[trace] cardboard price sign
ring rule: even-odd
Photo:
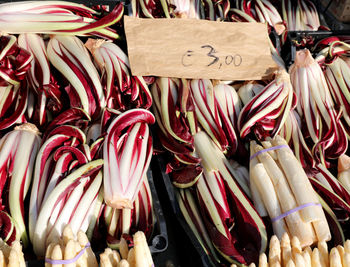
[[[133,75],[170,77],[200,79],[241,80],[259,80],[270,75],[277,69],[277,65],[272,58],[269,45],[267,26],[261,23],[244,23],[218,22],[190,19],[143,19],[124,16],[124,20],[128,49],[129,59]]]

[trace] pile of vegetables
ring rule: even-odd
[[[50,260],[64,260],[66,251],[71,259],[81,252],[95,265],[91,248],[110,247],[101,256],[101,266],[121,266],[128,264],[149,266],[153,264],[145,245],[154,231],[155,217],[147,174],[153,152],[166,159],[166,171],[173,181],[180,210],[189,226],[213,264],[255,264],[266,266],[279,241],[287,246],[289,236],[293,236],[290,249],[299,253],[283,259],[285,266],[303,266],[319,259],[310,252],[313,246],[322,247],[322,256],[327,250],[326,242],[337,248],[339,255],[332,248],[332,262],[348,259],[338,246],[345,243],[350,214],[350,159],[347,155],[350,132],[349,60],[350,52],[349,38],[331,38],[322,41],[311,50],[304,49],[297,52],[294,64],[288,70],[276,47],[284,42],[288,31],[321,28],[315,5],[310,0],[282,1],[279,6],[268,0],[204,0],[166,0],[156,1],[132,0],[133,16],[145,18],[189,18],[236,22],[262,22],[268,24],[268,29],[282,37],[282,42],[270,39],[271,55],[280,67],[273,77],[262,81],[227,81],[133,76],[125,49],[121,20],[125,7],[119,2],[109,13],[101,6],[92,8],[79,4],[61,1],[41,1],[0,4],[0,162],[1,238],[9,245],[20,240],[25,251],[32,248],[37,257],[45,257]],[[265,254],[270,236],[270,254],[268,261]]]
[[[152,97],[144,77],[132,76],[127,56],[117,44],[124,8],[123,3],[118,3],[109,13],[102,7],[89,8],[81,4],[62,1],[36,1],[0,4],[1,23],[0,52],[0,170],[0,196],[1,204],[0,219],[1,223],[0,238],[10,245],[21,240],[25,253],[32,249],[38,258],[44,257],[55,260],[62,260],[68,252],[68,258],[75,256],[76,241],[59,243],[58,239],[63,235],[64,239],[77,236],[80,244],[77,254],[88,242],[95,249],[101,251],[107,245],[115,249],[119,247],[121,237],[129,238],[138,231],[143,231],[147,239],[151,238],[155,223],[152,198],[147,176],[153,149],[149,126],[155,122],[154,115],[148,110],[152,104]],[[88,266],[97,266],[97,260],[93,265],[88,257]],[[68,231],[65,225],[71,225]],[[90,246],[87,251],[92,253]]]
[[[343,244],[347,235],[349,208],[348,174],[349,164],[341,160],[347,154],[349,130],[346,123],[347,87],[347,63],[342,64],[343,69],[330,68],[339,58],[349,54],[346,44],[332,44],[333,40],[324,41],[312,54],[307,49],[298,51],[293,65],[287,69],[271,39],[271,54],[281,68],[272,79],[261,81],[220,81],[180,79],[172,77],[156,78],[151,88],[154,103],[152,110],[156,119],[156,132],[163,149],[157,148],[167,160],[166,171],[173,181],[180,210],[189,226],[213,264],[258,264],[259,254],[266,250],[269,237],[275,234],[280,240],[285,233],[297,237],[302,248],[328,242],[334,246]],[[236,22],[266,22],[271,30],[282,36],[282,42],[288,30],[317,30],[321,27],[315,5],[310,1],[285,1],[275,6],[269,1],[251,0],[247,1],[234,1],[224,20]],[[156,18],[163,17],[182,18],[195,13],[197,19],[209,19],[201,13],[184,12],[205,9],[205,5],[191,0],[189,6],[179,1],[174,5],[161,1],[163,6],[147,5],[142,1],[134,1],[134,16]],[[339,173],[340,181],[336,177],[339,158]],[[218,1],[218,7],[225,1]],[[293,258],[290,264],[296,264]]]

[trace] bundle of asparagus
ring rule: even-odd
[[[254,200],[260,199],[271,220],[274,232],[280,239],[285,231],[292,236],[296,236],[300,241],[301,247],[310,246],[316,242],[329,241],[331,238],[330,230],[320,203],[316,194],[309,180],[300,163],[295,156],[285,140],[279,136],[274,137],[276,138],[262,142],[262,146],[258,145],[255,141],[252,141],[250,147],[251,151],[250,170],[250,182],[251,188],[257,188],[254,192]]]
[[[45,267],[58,266],[81,267],[98,267],[98,263],[96,259],[95,255],[92,250],[88,239],[85,233],[80,230],[77,234],[77,237],[74,236],[71,226],[68,223],[63,230],[62,237],[49,244],[46,250]]]
[[[303,249],[300,244],[300,240],[294,235],[291,240],[287,233],[285,233],[282,238],[281,243],[276,236],[272,236],[270,240],[269,255],[262,253],[259,258],[259,267],[275,266],[279,266],[283,267],[286,266],[290,267],[294,266],[307,267],[335,267],[350,266],[350,240],[345,241],[344,247],[340,245],[333,247],[329,253],[327,243],[323,241],[318,243],[313,249],[309,246],[308,246]]]
[[[142,231],[137,231],[133,236],[133,241],[134,247],[129,250],[128,245],[125,239],[122,237],[119,248],[119,253],[115,250],[108,248],[105,249],[104,253],[100,254],[100,266],[103,267],[149,267],[154,266],[150,250],[149,249],[145,235]]]
[[[12,242],[11,246],[10,246],[5,242],[1,239],[0,240],[0,266],[3,267],[9,266],[14,267],[24,267],[26,266],[23,253],[22,251],[22,247],[19,240],[16,240]]]

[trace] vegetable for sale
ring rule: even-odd
[[[109,14],[102,18],[97,18],[99,14],[94,10],[83,5],[72,2],[64,1],[24,1],[13,3],[4,3],[0,5],[0,32],[15,34],[28,33],[63,34],[66,35],[94,35],[111,39],[115,39],[119,37],[114,30],[108,27],[118,22],[121,19],[124,12],[124,7],[123,3],[117,4],[113,10]]]
[[[31,53],[33,57],[33,59],[30,64],[31,66],[26,77],[28,85],[31,89],[29,93],[31,97],[29,97],[27,112],[28,117],[32,119],[32,121],[37,122],[41,126],[47,123],[50,116],[48,112],[55,114],[61,111],[63,105],[61,97],[61,92],[56,80],[51,71],[47,57],[46,48],[43,38],[40,35],[27,33],[29,34],[20,34],[18,38],[18,45]]]
[[[103,147],[103,157],[105,162],[104,167],[104,197],[106,204],[114,208],[126,208],[133,209],[133,203],[142,185],[142,180],[149,166],[152,153],[152,139],[149,132],[149,125],[154,123],[155,119],[152,113],[144,109],[132,109],[123,113],[114,119],[108,128],[107,133]]]
[[[300,117],[302,122],[305,122],[306,126],[303,133],[305,137],[313,142],[312,150],[315,162],[326,164],[326,160],[332,158],[336,158],[343,154],[347,149],[348,144],[346,134],[343,126],[339,119],[340,115],[335,108],[325,77],[318,63],[313,59],[309,50],[306,49],[297,51],[295,61],[290,68],[291,81],[295,92],[298,98],[296,109]]]
[[[251,178],[257,187],[274,227],[275,234],[280,238],[285,231],[299,238],[302,247],[311,245],[316,241],[327,241],[331,239],[330,229],[316,194],[312,187],[310,182],[301,165],[296,158],[284,139],[277,135],[265,149],[254,142],[251,142]]]
[[[39,132],[35,125],[27,123],[18,126],[12,131],[3,136],[0,141],[0,146],[1,192],[0,190],[1,197],[4,197],[2,193],[8,190],[8,200],[2,199],[2,204],[9,203],[6,208],[9,212],[15,223],[16,231],[22,240],[24,246],[28,246],[28,238],[25,225],[24,206],[24,200],[28,191],[31,182],[35,159],[41,140],[39,136]],[[5,184],[7,184],[8,188],[4,188]]]
[[[74,36],[54,35],[51,38],[47,46],[47,53],[49,60],[56,69],[60,71],[70,84],[65,87],[65,89],[70,99],[70,106],[81,108],[86,112],[94,119],[99,118],[101,111],[106,105],[102,87],[99,75],[92,61],[91,61],[89,53],[80,39]]]
[[[194,142],[198,155],[202,159],[201,164],[203,168],[203,175],[197,182],[197,191],[203,219],[214,246],[223,257],[230,262],[237,262],[246,264],[257,261],[259,252],[265,250],[266,242],[266,231],[262,220],[245,194],[240,185],[236,180],[237,175],[220,150],[205,132],[201,131],[194,136]]]
[[[286,120],[288,115],[295,105],[296,99],[292,87],[288,73],[281,69],[276,75],[275,79],[269,84],[257,95],[244,106],[239,115],[238,122],[238,128],[240,132],[240,136],[244,138],[251,133],[255,135],[260,140],[261,140],[268,136],[274,137],[280,130]]]
[[[133,108],[142,108],[149,109],[152,104],[152,97],[147,85],[142,76],[132,76],[131,73],[128,57],[117,45],[111,42],[106,42],[102,40],[97,40],[89,39],[85,45],[91,52],[95,61],[98,66],[101,73],[102,73],[101,82],[105,92],[106,102],[106,107],[122,111]]]
[[[70,223],[74,234],[81,230],[85,232],[89,225],[90,215],[92,215],[102,181],[102,173],[100,170],[103,164],[103,160],[94,160],[83,165],[72,172],[59,182],[43,202],[39,211],[32,236],[32,240],[34,252],[39,256],[43,256],[45,253],[46,246],[62,234],[63,229],[66,224]]]

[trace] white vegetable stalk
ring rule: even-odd
[[[31,182],[36,154],[39,148],[41,140],[38,129],[32,124],[28,123],[16,127],[15,130],[11,131],[1,138],[0,143],[0,166],[2,174],[2,179],[11,179],[9,185],[9,209],[16,226],[16,230],[23,242],[24,246],[27,246],[29,242],[26,230],[24,218],[24,200],[28,191]]]
[[[310,245],[317,241],[326,241],[330,240],[331,236],[328,224],[316,193],[313,189],[310,182],[301,165],[294,155],[284,139],[277,135],[275,138],[271,140],[270,145],[264,144],[266,148],[276,147],[276,150],[271,151],[265,150],[254,142],[251,143],[253,155],[251,155],[251,178],[257,186],[265,207],[273,223],[275,233],[280,239],[284,230],[292,235],[298,237],[302,247]],[[282,225],[274,225],[277,222]],[[298,207],[303,207],[299,211]],[[286,216],[279,218],[283,214]]]

